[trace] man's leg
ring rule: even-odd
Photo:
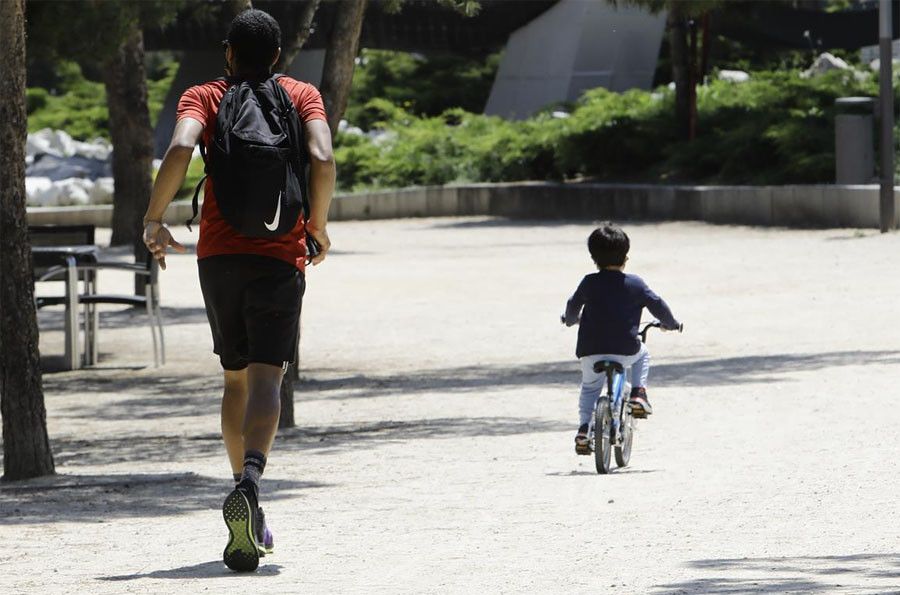
[[[239,482],[243,469],[245,447],[242,433],[248,401],[248,378],[247,368],[240,370],[224,370],[224,391],[221,410],[221,425],[223,438],[233,475],[235,483]]]
[[[259,506],[259,484],[277,429],[280,412],[280,386],[283,374],[283,367],[258,363],[250,363],[244,372],[246,392],[246,407],[242,413],[239,433],[233,431],[232,423],[237,420],[237,415],[228,415],[229,439],[233,445],[228,452],[234,469],[240,469],[240,480],[235,490],[227,497],[223,506],[223,514],[230,533],[230,538],[224,554],[225,563],[232,569],[240,571],[251,571],[257,567],[260,555],[271,553],[275,543],[266,528],[264,516]],[[240,461],[235,468],[234,451],[240,452]],[[226,415],[223,401],[223,436],[225,433]],[[242,388],[238,380],[234,388]],[[230,408],[228,414],[234,413]],[[242,450],[237,451],[238,444]]]
[[[248,365],[246,377],[248,392],[248,397],[242,430],[244,452],[255,451],[267,456],[270,450],[276,434],[280,413],[280,390],[284,369],[280,366],[258,363],[252,363]]]

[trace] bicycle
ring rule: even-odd
[[[594,372],[606,374],[607,381],[605,393],[602,388],[595,403],[588,430],[588,450],[585,454],[594,453],[597,474],[609,474],[611,470],[611,461],[613,453],[618,467],[625,467],[629,464],[633,443],[634,431],[636,422],[626,396],[630,391],[630,385],[627,381],[624,367],[618,362],[601,360],[594,364]],[[646,343],[649,328],[664,328],[658,320],[646,323],[639,333],[642,343]],[[683,331],[683,324],[672,330]]]

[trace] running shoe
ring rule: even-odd
[[[272,533],[268,527],[265,520],[265,515],[262,508],[258,508],[256,527],[256,532],[257,542],[265,554],[272,554],[274,551],[274,538]]]
[[[642,387],[636,387],[632,389],[629,403],[631,407],[632,417],[641,419],[645,418],[652,414],[652,408],[647,397],[646,390]]]
[[[251,483],[249,487],[239,484],[226,498],[223,504],[223,516],[229,532],[229,539],[223,554],[223,560],[227,567],[238,572],[250,572],[256,570],[259,564],[260,548],[257,543],[254,526],[258,508],[256,494]]]

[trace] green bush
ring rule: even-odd
[[[80,140],[88,140],[98,137],[109,138],[109,118],[104,84],[86,79],[77,63],[65,61],[57,64],[56,73],[60,83],[52,90],[36,87],[27,89],[28,130],[33,131],[48,128],[64,130],[74,138]],[[178,62],[170,60],[154,67],[148,74],[148,101],[151,121],[154,125],[163,106],[163,102],[178,69]]]
[[[374,123],[365,107],[371,99],[380,98],[418,116],[437,116],[448,109],[459,108],[472,112],[481,112],[484,108],[499,64],[500,53],[483,58],[472,58],[450,54],[434,54],[424,55],[386,50],[362,49],[354,74],[349,104],[344,118],[353,125],[368,130]]]
[[[420,117],[382,100],[371,101],[360,108],[380,137],[340,134],[336,140],[340,187],[347,189],[432,184],[526,180],[590,179],[608,181],[771,184],[831,182],[834,174],[834,100],[841,96],[878,94],[875,76],[858,76],[851,72],[836,71],[806,80],[793,71],[754,72],[750,81],[741,84],[718,80],[698,89],[698,135],[692,142],[677,139],[674,118],[674,93],[668,89],[616,93],[601,89],[590,90],[577,102],[568,118],[556,118],[545,111],[525,121],[514,122],[453,109],[435,117]]]

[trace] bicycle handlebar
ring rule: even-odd
[[[684,324],[681,322],[677,328],[670,329],[663,326],[661,322],[654,320],[644,325],[643,329],[639,332],[642,342],[646,342],[647,331],[648,332],[650,328],[659,328],[663,330],[672,331],[683,332]]]

